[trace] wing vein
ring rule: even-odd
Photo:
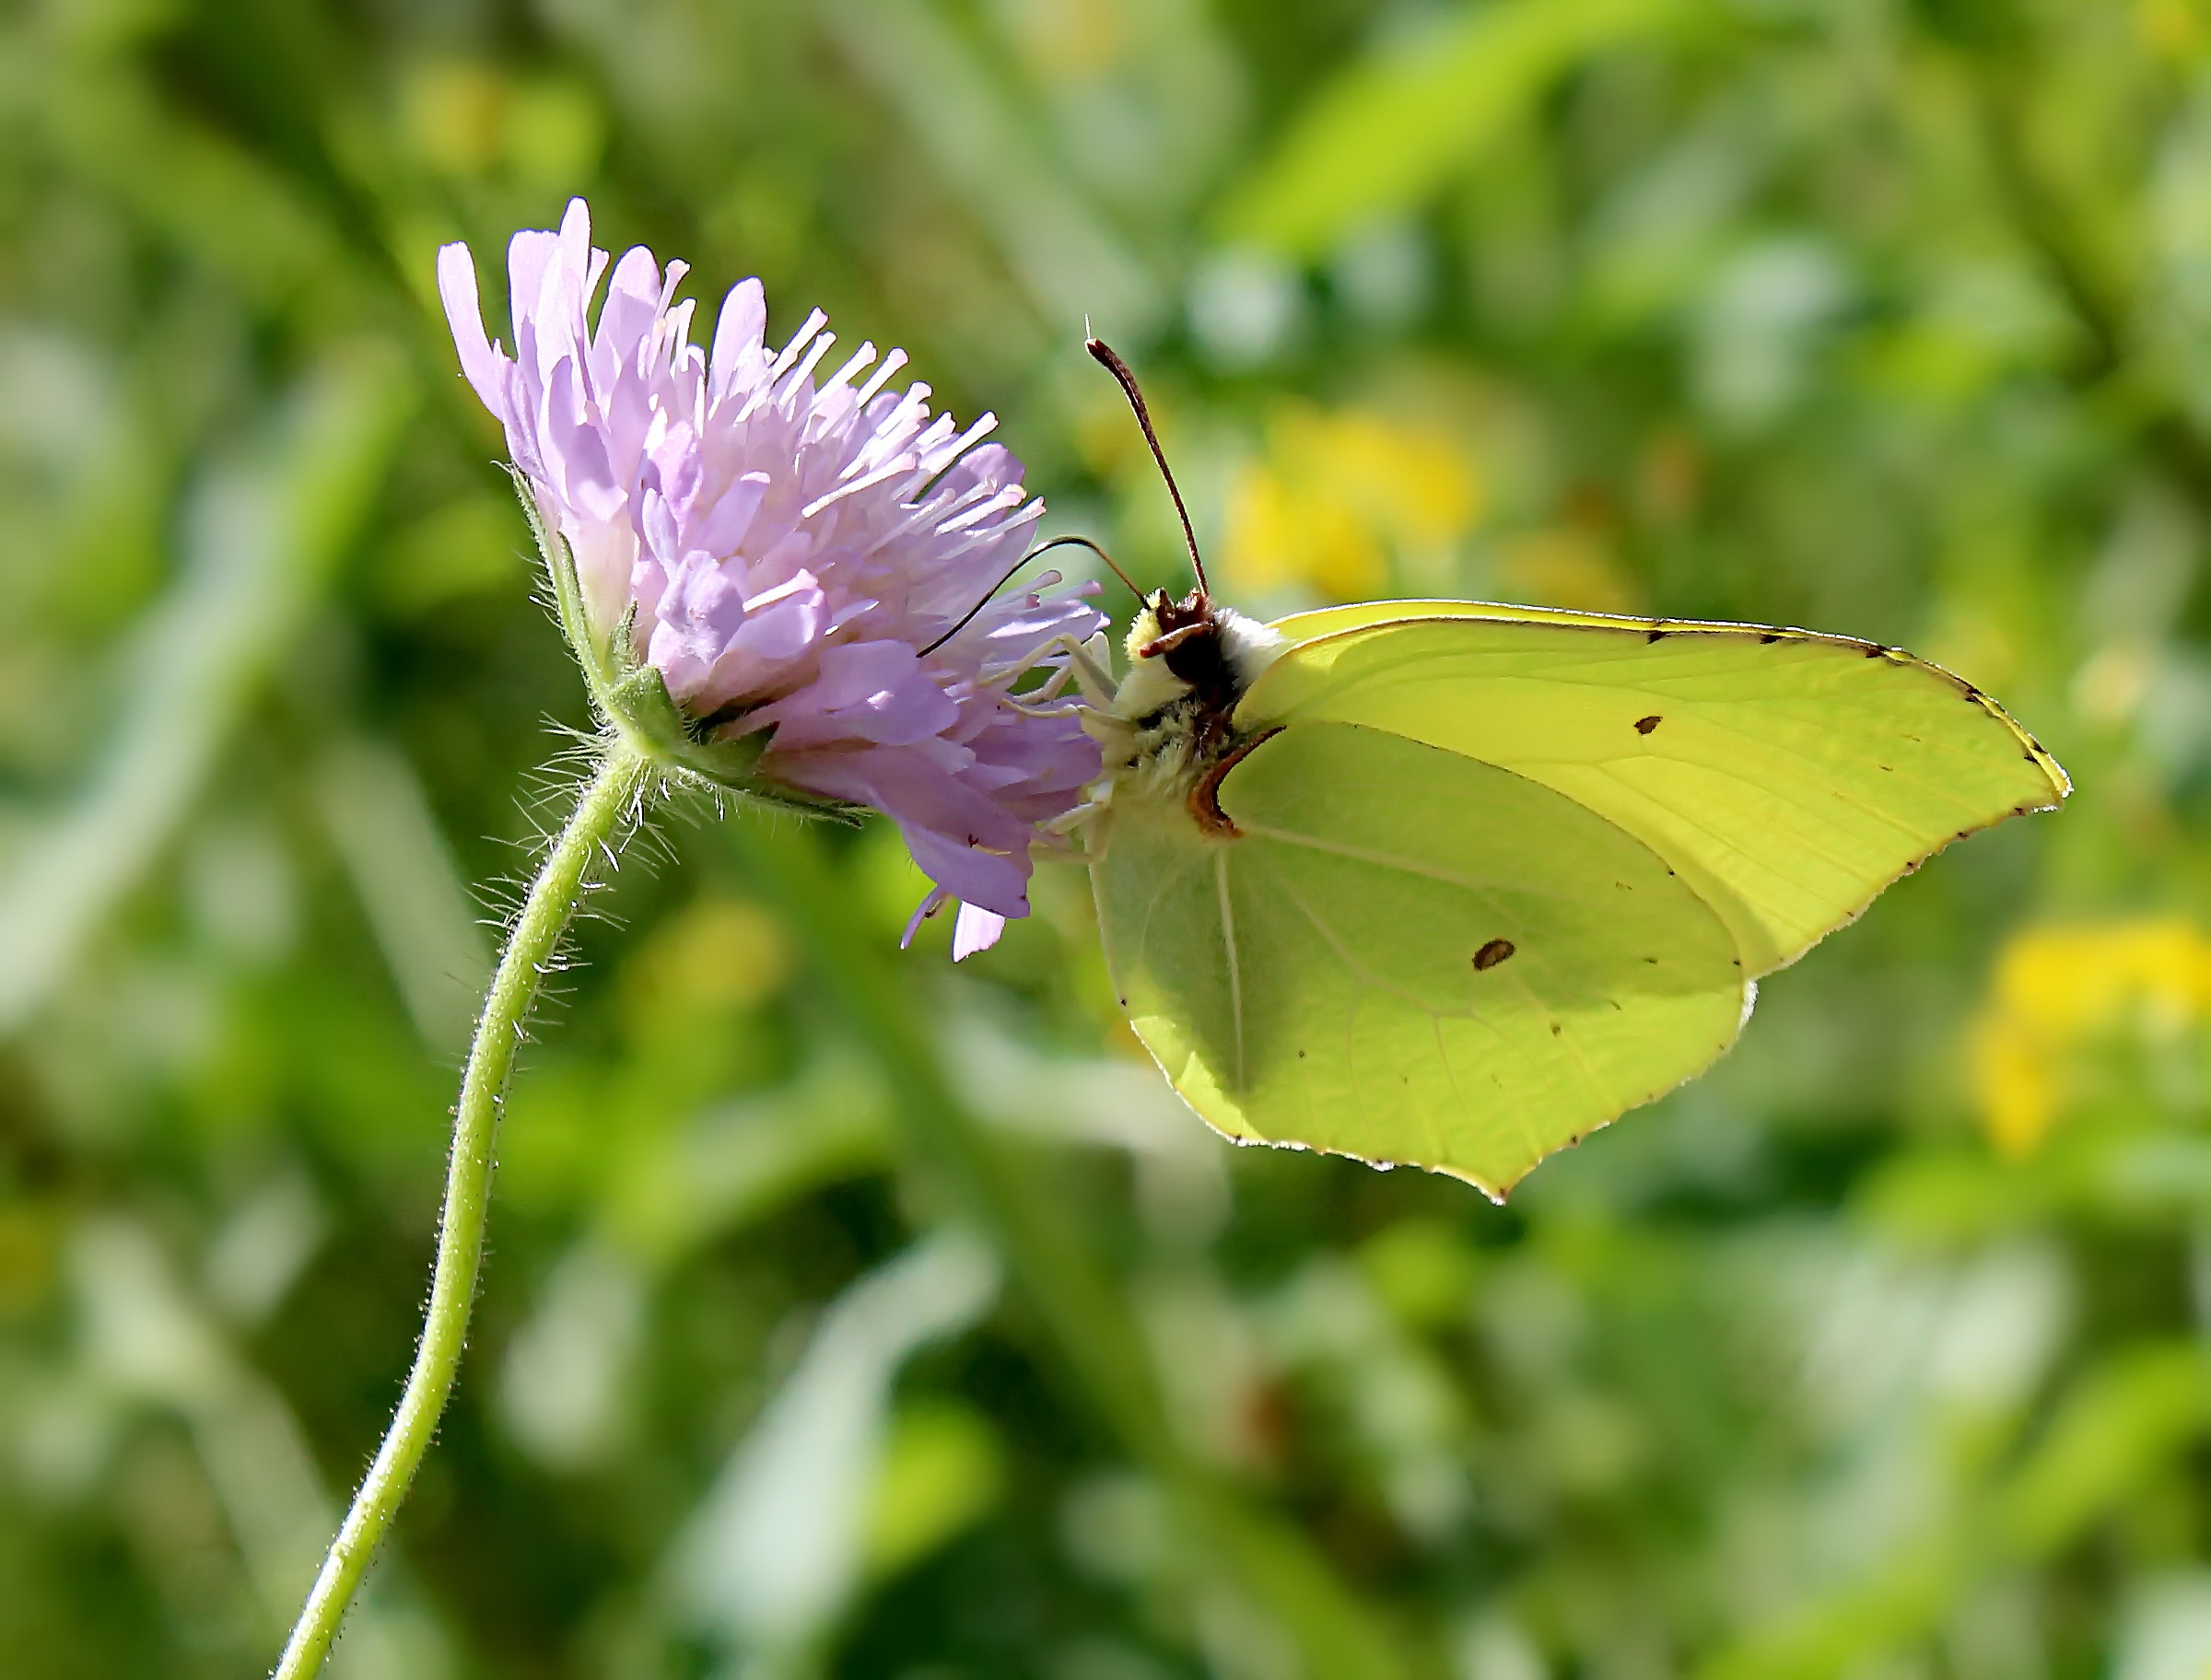
[[[1239,952],[1237,946],[1233,903],[1229,885],[1227,850],[1223,846],[1216,856],[1214,871],[1227,969],[1235,1061],[1235,1088],[1240,1093],[1247,1090],[1246,1061],[1246,1032]]]
[[[1382,981],[1360,962],[1334,929],[1286,882],[1279,888],[1295,909],[1306,918],[1364,992],[1391,998],[1437,1024],[1445,1018],[1421,999]],[[1513,1057],[1539,1075],[1542,1063],[1493,1021],[1487,1019],[1477,1009],[1449,1018],[1467,1021],[1486,1032]],[[1576,1048],[1574,1059],[1601,1100],[1609,1100],[1608,1094]],[[1347,1067],[1356,1060],[1347,1037]],[[1357,1079],[1353,1068],[1353,1088],[1357,1096]],[[1352,1009],[1355,1014],[1357,1000],[1355,993]]]
[[[1431,1016],[1432,1032],[1445,1076],[1461,1114],[1470,1114],[1472,1110],[1453,1067],[1443,1032],[1441,1018]],[[1425,1116],[1431,1159],[1441,1161],[1448,1157],[1442,1135],[1438,1117],[1431,1111]]]
[[[1271,840],[1377,867],[1397,869],[1485,896],[1494,889],[1489,884],[1471,881],[1451,872],[1394,856],[1279,829],[1244,818],[1238,820],[1247,835]],[[1532,887],[1524,890],[1546,897],[1563,898],[1574,903],[1573,894],[1546,892]]]

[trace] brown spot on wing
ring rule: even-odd
[[[1640,735],[1647,736],[1655,730],[1662,721],[1661,715],[1652,714],[1635,720],[1633,727]]]
[[[1473,966],[1479,972],[1495,967],[1514,955],[1516,948],[1513,942],[1503,938],[1494,938],[1483,944],[1472,958]]]

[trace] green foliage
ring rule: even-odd
[[[39,0],[0,19],[0,1668],[37,1677],[263,1673],[394,1398],[422,1302],[464,1002],[488,967],[478,904],[504,908],[558,790],[540,778],[589,709],[434,302],[435,246],[465,236],[484,259],[585,192],[605,239],[688,258],[702,300],[757,272],[782,331],[819,303],[848,339],[904,344],[949,406],[995,410],[1061,529],[1098,535],[1141,580],[1175,578],[1178,535],[1116,395],[1079,350],[1086,312],[1144,375],[1227,597],[1266,613],[1393,592],[1803,624],[1909,647],[1997,694],[2075,775],[2069,809],[1960,844],[1766,988],[1745,1040],[1707,1079],[1540,1168],[1501,1210],[1453,1181],[1221,1144],[1174,1101],[1118,1020],[1080,873],[1047,868],[1034,918],[955,971],[940,925],[895,949],[920,885],[889,834],[703,805],[665,823],[587,922],[512,1092],[485,1289],[456,1404],[336,1662],[359,1675],[1276,1676],[2197,1675],[2211,1653],[2204,1325],[2211,1289],[2211,12],[2198,0],[1497,0],[1396,8],[1363,0],[562,0],[494,7]]]

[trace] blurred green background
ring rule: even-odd
[[[561,791],[541,770],[585,710],[523,556],[526,536],[432,300],[435,247],[463,236],[497,282],[505,237],[589,194],[601,243],[689,258],[701,298],[759,273],[781,332],[819,303],[848,342],[899,343],[959,414],[995,409],[1061,530],[1099,535],[1144,579],[1180,578],[1170,513],[1112,387],[1079,350],[1086,313],[1148,379],[1225,596],[1253,609],[1420,592],[1794,623],[1909,645],[1998,693],[2075,773],[2072,807],[1962,845],[1769,987],[1744,1043],[1713,1075],[1543,1167],[1504,1209],[1446,1180],[1220,1144],[1173,1101],[1112,1013],[1082,878],[1047,868],[1034,918],[955,971],[942,929],[895,951],[919,883],[892,834],[675,813],[596,903],[512,1096],[485,1285],[459,1399],[333,1666],[347,1676],[1444,1680],[2199,1680],[2211,1662],[2211,5],[2203,0],[15,0],[0,23],[0,1673],[34,1679],[263,1673],[394,1400],[424,1295],[449,1101],[495,917]]]

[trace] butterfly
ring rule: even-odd
[[[1542,1159],[1709,1068],[1743,1030],[1762,976],[1788,965],[1952,840],[2066,799],[2066,773],[1999,705],[1971,683],[1893,647],[1803,630],[1444,601],[1380,601],[1302,612],[1265,624],[1211,600],[1185,510],[1132,373],[1096,339],[1085,345],[1121,382],[1181,514],[1199,587],[1141,599],[1117,683],[1085,659],[1106,774],[1077,819],[1117,998],[1135,1032],[1187,1104],[1222,1134],[1455,1174],[1498,1199]]]

